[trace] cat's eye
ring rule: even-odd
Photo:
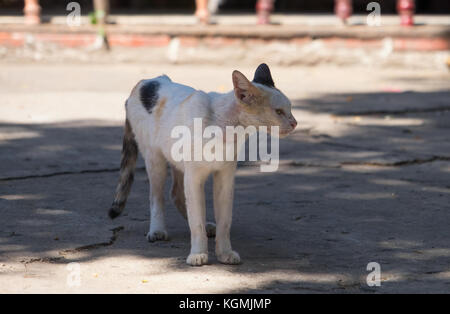
[[[278,115],[283,115],[284,113],[284,111],[280,109],[277,109],[275,110]]]

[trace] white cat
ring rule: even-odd
[[[278,126],[282,137],[295,130],[297,123],[291,112],[291,104],[287,97],[275,87],[269,68],[266,64],[261,64],[256,70],[253,83],[237,70],[232,75],[234,90],[226,94],[208,93],[172,82],[168,76],[161,76],[154,79],[140,81],[134,88],[126,103],[126,118],[119,183],[117,187],[115,199],[109,212],[110,218],[115,218],[123,211],[133,180],[138,148],[144,159],[150,183],[150,229],[147,235],[148,241],[168,240],[164,216],[164,188],[168,162],[171,167],[173,181],[171,195],[176,206],[188,221],[191,233],[191,251],[186,263],[195,266],[206,264],[208,260],[207,235],[216,236],[216,257],[222,264],[240,264],[240,255],[232,250],[230,239],[235,172],[237,161],[175,161],[171,154],[171,148],[176,140],[170,136],[173,128],[180,125],[193,128],[194,118],[202,118],[203,127],[214,125],[224,129],[228,126]],[[216,227],[211,223],[206,223],[204,185],[210,173],[214,177],[214,208]]]

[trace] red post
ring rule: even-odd
[[[269,24],[270,22],[270,15],[273,10],[274,6],[274,1],[272,0],[258,0],[256,5],[257,17],[258,18],[257,23],[260,24]]]
[[[340,18],[343,23],[343,24],[347,24],[347,19],[352,15],[353,11],[352,4],[352,0],[335,0],[335,14]]]
[[[28,24],[39,24],[41,21],[40,16],[41,8],[39,4],[39,0],[25,0],[25,5],[23,11],[24,11],[25,19],[25,23]]]
[[[403,26],[413,26],[414,24],[415,0],[397,0],[397,10],[400,16],[401,24]]]

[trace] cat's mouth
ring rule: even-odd
[[[288,129],[281,129],[280,132],[280,137],[285,137],[294,132],[295,128],[290,128]]]
[[[294,132],[295,128],[295,127],[282,128],[281,129],[279,125],[278,128],[278,134],[277,136],[280,138],[284,138],[288,136],[289,135]],[[272,126],[269,126],[268,129],[268,133],[271,134],[272,134]],[[276,135],[277,134],[274,134],[272,135]]]
[[[288,129],[290,130],[280,130],[279,135],[280,138],[284,138],[286,137],[293,132],[293,129]]]

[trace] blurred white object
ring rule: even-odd
[[[217,13],[219,6],[225,1],[223,0],[209,0],[208,7],[210,13],[213,14]]]
[[[180,41],[179,38],[175,37],[170,42],[168,49],[168,58],[170,62],[175,63],[178,61],[178,57],[180,45]]]

